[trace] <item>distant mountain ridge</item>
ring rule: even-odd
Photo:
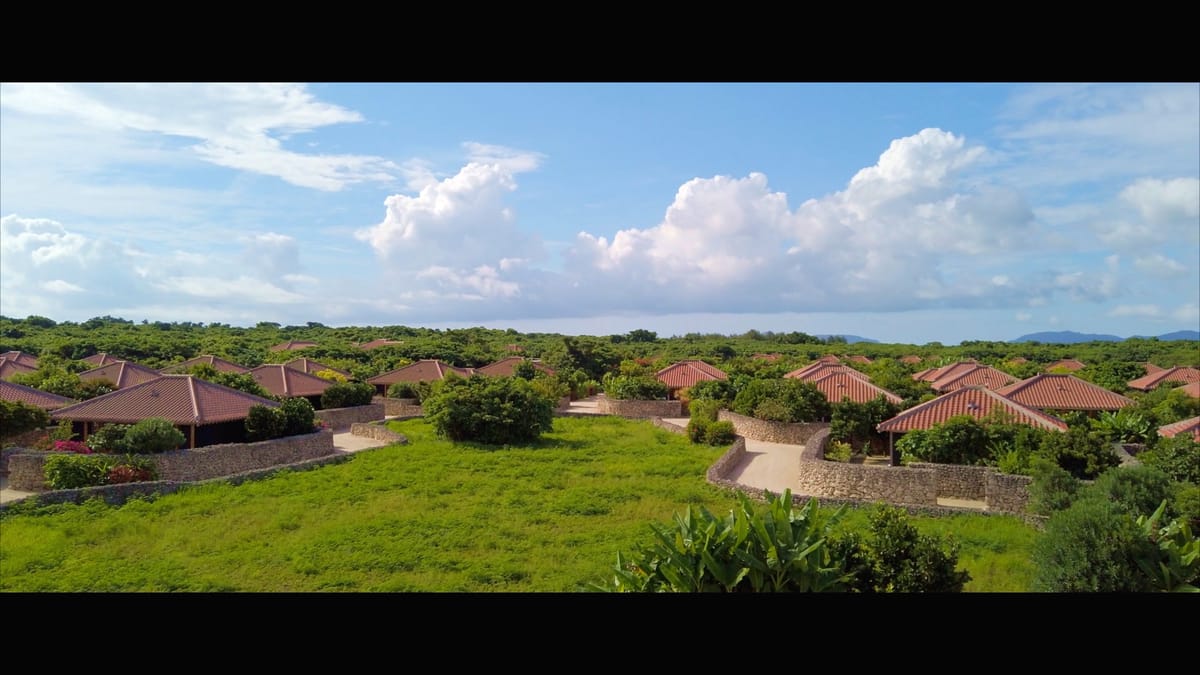
[[[1010,341],[1016,343],[1037,341],[1042,343],[1061,344],[1070,344],[1095,341],[1118,342],[1134,338],[1147,339],[1147,336],[1133,336],[1126,338],[1108,334],[1099,334],[1081,333],[1073,331],[1048,331],[1028,334]],[[1200,331],[1188,330],[1181,330],[1157,336],[1157,339],[1165,341],[1178,340],[1200,340]]]
[[[862,342],[867,343],[874,343],[879,344],[878,340],[855,335],[843,334],[820,334],[813,336],[823,339],[827,339],[832,336],[837,336],[845,338],[847,343],[850,344]]]

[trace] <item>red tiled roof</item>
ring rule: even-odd
[[[799,369],[790,372],[784,375],[785,378],[798,379],[810,381],[818,377],[822,377],[833,372],[844,372],[857,377],[866,381],[870,381],[870,377],[864,373],[839,363],[823,362],[818,361],[807,365]]]
[[[701,381],[714,380],[727,380],[727,374],[711,365],[699,360],[685,360],[673,364],[662,369],[656,373],[655,377],[672,389],[691,387]]]
[[[334,382],[317,377],[296,369],[286,367],[281,365],[261,365],[248,371],[256,382],[274,396],[286,396],[291,397],[320,395]]]
[[[359,348],[365,350],[369,350],[385,346],[403,344],[403,341],[393,340],[384,338],[380,338],[363,343],[358,345]]]
[[[7,380],[16,375],[26,373],[34,372],[36,368],[14,360],[4,357],[0,357],[0,380]]]
[[[779,360],[783,356],[778,353],[756,353],[751,356],[752,359],[756,359],[763,360],[770,362],[774,362]]]
[[[4,353],[0,354],[0,358],[5,358],[12,362],[15,362],[36,369],[38,366],[38,358],[31,354],[21,351],[9,351]]]
[[[1182,433],[1191,433],[1196,441],[1200,443],[1200,416],[1198,416],[1159,427],[1158,434],[1164,437],[1170,438]]]
[[[155,379],[162,376],[162,373],[136,363],[127,361],[117,361],[78,374],[81,381],[106,380],[113,383],[118,390]]]
[[[917,374],[912,377],[919,381],[933,382],[941,378],[954,375],[971,370],[980,365],[973,359],[963,361],[956,362],[938,368],[934,368]]]
[[[134,423],[150,417],[163,417],[178,425],[202,425],[244,419],[253,405],[277,407],[280,403],[197,378],[191,375],[167,374],[153,380],[122,389],[53,412],[51,418],[112,423]]]
[[[902,403],[902,398],[863,379],[844,371],[839,371],[828,373],[811,381],[826,397],[832,403],[842,402],[844,396],[857,403],[867,403],[883,395],[891,402],[897,404]]]
[[[479,368],[475,369],[475,374],[490,376],[499,376],[510,377],[514,375],[515,366],[520,363],[527,360],[523,357],[508,357]],[[531,363],[536,370],[540,371],[552,376],[554,375],[554,370],[542,364],[540,361],[532,360]]]
[[[914,355],[906,355],[899,359],[900,362],[906,364],[914,364],[919,363],[923,360],[920,356]]]
[[[1200,381],[1200,370],[1189,367],[1172,367],[1148,374],[1127,383],[1130,388],[1146,391],[1149,391],[1164,383],[1176,382],[1183,384]]]
[[[194,366],[202,364],[210,365],[219,372],[247,373],[250,369],[227,360],[211,355],[201,355],[167,367],[160,369],[160,373],[181,373],[189,369]]]
[[[314,375],[318,372],[328,370],[340,374],[349,379],[353,376],[347,371],[329,366],[323,364],[307,358],[302,357],[286,361],[283,366]]]
[[[366,382],[376,385],[389,385],[399,382],[412,382],[442,380],[449,373],[462,377],[469,377],[474,374],[474,370],[469,368],[458,368],[437,360],[427,359],[418,361],[398,369],[369,378]]]
[[[996,410],[1002,411],[1011,417],[1014,422],[1047,429],[1065,431],[1068,426],[1059,419],[1020,404],[983,387],[964,387],[904,411],[896,416],[877,425],[879,432],[906,432],[921,429],[926,429],[960,415],[969,415],[977,419],[983,419]]]
[[[1136,402],[1104,388],[1068,374],[1051,374],[1043,373],[996,390],[1000,394],[1029,407],[1045,410],[1119,410]]]
[[[1177,388],[1177,390],[1180,390],[1195,398],[1200,398],[1200,380]]]
[[[1019,356],[1009,360],[1008,362],[1012,364],[1023,364],[1028,362],[1028,359]]]
[[[1150,374],[1162,371],[1165,369],[1149,362],[1147,362],[1142,364],[1146,374]]]
[[[872,363],[872,359],[862,355],[853,355],[846,358],[845,361],[861,364],[868,364]]]
[[[48,410],[58,409],[76,402],[72,399],[36,389],[23,385],[0,380],[0,400],[20,402]]]
[[[937,367],[931,367],[915,373],[911,376],[913,380],[929,382],[928,378],[941,369]]]
[[[1044,368],[1047,372],[1053,369],[1064,369],[1070,371],[1077,371],[1086,367],[1084,363],[1075,359],[1062,359],[1046,365]]]
[[[124,360],[112,356],[107,353],[103,352],[85,357],[81,360],[94,365],[95,366],[102,366],[119,361]]]
[[[269,347],[269,351],[284,351],[304,349],[305,348],[318,346],[317,343],[309,341],[301,341],[289,340],[289,341]]]
[[[1015,377],[992,367],[975,364],[974,368],[960,370],[939,378],[929,384],[935,391],[942,392],[952,391],[967,386],[985,386],[990,389],[998,389],[1016,381]]]

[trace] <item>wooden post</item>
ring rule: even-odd
[[[194,424],[189,427],[190,432],[189,437],[189,449],[195,449],[195,441],[196,425]]]
[[[889,431],[888,436],[889,444],[890,466],[899,466],[900,462],[894,444],[894,432]]]

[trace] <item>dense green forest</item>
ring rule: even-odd
[[[19,319],[0,316],[0,352],[17,350],[75,360],[103,352],[157,369],[202,354],[215,355],[249,367],[304,356],[348,370],[361,380],[419,359],[436,358],[458,366],[477,367],[516,353],[545,360],[546,364],[599,381],[607,371],[651,370],[686,357],[709,361],[737,378],[776,377],[825,355],[869,357],[871,364],[847,364],[869,373],[881,387],[903,389],[912,372],[970,357],[1024,378],[1042,370],[1044,365],[1063,358],[1078,358],[1088,367],[1074,374],[1120,392],[1125,390],[1124,383],[1145,374],[1142,363],[1151,362],[1162,367],[1200,364],[1200,342],[1149,339],[1071,344],[1012,343],[970,340],[954,346],[935,342],[922,345],[859,343],[849,344],[836,336],[824,339],[800,332],[778,333],[753,330],[734,335],[692,333],[664,338],[647,329],[609,336],[575,336],[478,328],[444,330],[404,326],[329,327],[316,322],[286,326],[265,321],[251,328],[214,323],[132,321],[103,315],[78,323],[35,316]],[[271,352],[269,347],[290,340],[313,341],[319,346],[289,352]],[[397,339],[403,343],[364,351],[355,345],[379,338]],[[913,355],[921,357],[921,363],[901,363],[900,358]],[[754,355],[780,355],[765,360]]]

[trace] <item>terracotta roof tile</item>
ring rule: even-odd
[[[1177,388],[1179,390],[1183,391],[1189,395],[1196,398],[1200,398],[1200,380]]]
[[[357,345],[360,349],[369,350],[386,346],[403,344],[403,341],[380,338]]]
[[[984,419],[997,409],[1010,415],[1014,422],[1047,429],[1065,431],[1068,426],[1059,419],[1020,404],[984,387],[964,387],[904,411],[896,416],[877,425],[879,432],[905,432],[921,429],[926,429],[960,415],[969,415],[977,419]]]
[[[913,380],[929,382],[928,378],[941,369],[937,367],[930,367],[915,373],[911,376]]]
[[[10,351],[0,354],[0,358],[6,358],[11,361],[36,369],[38,366],[38,358],[31,354],[21,351]]]
[[[857,403],[867,403],[882,395],[894,404],[902,404],[902,398],[863,379],[844,371],[828,373],[811,381],[826,397],[832,403],[842,402],[844,396]]]
[[[1146,391],[1151,390],[1162,384],[1173,383],[1185,384],[1200,381],[1200,370],[1189,367],[1172,367],[1148,374],[1127,383],[1130,388]]]
[[[524,357],[508,357],[479,368],[475,369],[475,374],[490,376],[499,376],[510,377],[514,375],[514,371],[516,366],[526,360]],[[554,375],[554,370],[544,365],[539,360],[531,360],[533,367],[537,370],[552,376]]]
[[[178,425],[202,425],[244,419],[252,405],[279,406],[277,402],[199,379],[191,375],[175,375],[171,374],[60,409],[52,414],[52,418],[111,423],[134,423],[150,417],[163,417]]]
[[[673,364],[662,369],[656,373],[655,377],[672,389],[676,389],[690,387],[702,381],[713,380],[727,380],[727,374],[715,367],[702,361],[696,360],[685,360]]]
[[[79,359],[95,366],[102,366],[126,359],[117,358],[105,352],[92,355]]]
[[[294,359],[290,360],[281,365],[290,368],[314,375],[319,372],[327,370],[340,374],[348,379],[352,378],[351,373],[341,369],[332,367],[304,357]]]
[[[296,350],[318,346],[317,343],[309,341],[303,341],[289,340],[289,341],[272,346],[267,349],[270,351],[283,351]]]
[[[911,365],[912,364],[916,364],[922,362],[922,358],[917,355],[907,355],[900,358],[899,361],[902,363]]]
[[[871,380],[869,376],[848,366],[843,365],[839,363],[823,362],[818,361],[807,365],[799,369],[790,372],[784,375],[785,378],[798,379],[810,381],[816,378],[821,377],[833,372],[844,372],[869,382]]]
[[[160,373],[182,373],[194,366],[203,364],[211,366],[220,372],[247,373],[250,369],[227,360],[211,355],[201,355],[167,367],[160,369]]]
[[[76,402],[72,399],[36,389],[23,385],[0,380],[0,400],[16,401],[48,410],[58,409]]]
[[[1085,364],[1075,359],[1063,359],[1047,364],[1043,369],[1047,371],[1054,369],[1073,371],[1077,371],[1086,368]]]
[[[1149,362],[1147,362],[1142,364],[1146,374],[1150,374],[1162,371],[1165,369]]]
[[[1171,438],[1182,433],[1191,433],[1194,439],[1200,443],[1200,416],[1198,416],[1159,427],[1158,434],[1164,437]]]
[[[155,379],[162,376],[162,373],[136,363],[128,361],[115,361],[110,364],[79,373],[79,378],[83,381],[106,380],[113,383],[118,390]]]
[[[321,395],[334,382],[317,377],[296,369],[288,368],[281,364],[279,365],[261,365],[248,371],[256,382],[274,396],[283,396],[292,397]]]
[[[998,389],[1016,381],[1016,378],[1004,372],[989,366],[974,364],[974,368],[952,371],[930,383],[931,387],[937,392],[946,392],[955,390],[965,386],[985,386],[990,389]]]
[[[34,372],[37,368],[10,359],[6,357],[0,357],[0,380],[9,380],[15,375]]]
[[[474,374],[474,370],[469,368],[458,368],[437,360],[427,359],[418,361],[398,369],[369,378],[366,382],[376,385],[389,385],[399,382],[413,382],[443,380],[448,372],[461,377],[469,377]]]
[[[954,375],[971,370],[980,365],[975,360],[971,359],[948,364],[944,366],[919,373],[921,377],[914,375],[914,379],[921,381],[932,382],[942,378]]]
[[[1134,401],[1104,388],[1068,374],[1051,374],[1043,373],[996,390],[1000,394],[1029,407],[1045,410],[1081,410],[1085,411],[1100,410],[1113,411],[1132,405]]]
[[[1028,363],[1028,359],[1019,356],[1009,360],[1008,363],[1015,364],[1020,365],[1018,364],[1023,364]]]
[[[861,355],[853,355],[844,359],[848,362],[856,363],[861,364],[869,364],[873,362],[871,358]]]

